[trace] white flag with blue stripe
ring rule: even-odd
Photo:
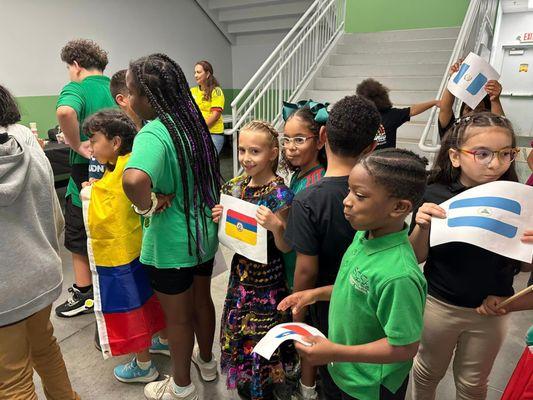
[[[447,213],[447,219],[432,218],[430,240],[430,245],[435,246],[450,242],[463,242],[475,245],[504,256],[526,262],[531,262],[533,257],[533,245],[521,243],[520,238],[525,230],[533,228],[533,187],[514,182],[498,181],[478,186],[465,191],[440,205]]]
[[[500,75],[489,63],[479,56],[474,53],[470,53],[464,60],[458,71],[451,76],[447,88],[452,94],[473,109],[478,105],[487,94],[484,88],[485,84],[490,80],[498,80]]]

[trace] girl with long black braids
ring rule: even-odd
[[[145,396],[149,399],[167,398],[189,400],[198,400],[198,394],[190,378],[190,359],[199,367],[203,380],[210,381],[217,378],[217,363],[212,353],[212,348],[215,326],[215,312],[210,290],[213,261],[218,245],[216,224],[212,222],[210,209],[218,202],[220,187],[219,161],[206,124],[191,95],[187,81],[179,65],[165,54],[154,54],[132,62],[126,76],[126,82],[131,98],[131,107],[143,120],[152,120],[136,135],[131,157],[123,176],[124,191],[144,221],[141,261],[147,265],[152,287],[156,291],[165,315],[174,376],[145,386]],[[193,351],[195,334],[199,347]]]

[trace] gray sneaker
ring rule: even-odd
[[[207,362],[203,361],[200,356],[199,349],[196,345],[191,358],[191,360],[197,367],[203,380],[207,382],[215,381],[218,375],[217,365],[217,361],[214,355],[212,353],[211,361]]]

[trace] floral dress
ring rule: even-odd
[[[252,352],[255,345],[273,326],[290,321],[290,313],[277,311],[277,306],[282,299],[288,295],[282,254],[275,246],[273,234],[268,231],[268,264],[260,264],[238,254],[233,257],[221,325],[221,369],[227,376],[227,385],[229,389],[239,388],[248,392],[252,400],[272,399],[273,384],[284,382],[285,374],[293,371],[297,364],[298,359],[293,344],[287,342],[276,351],[269,361]],[[222,193],[236,197],[257,205],[263,205],[275,212],[289,207],[293,198],[293,194],[283,181],[282,177],[277,177],[267,185],[256,187],[249,187],[250,177],[240,176],[226,183],[222,188]]]

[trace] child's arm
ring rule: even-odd
[[[385,337],[373,342],[361,345],[355,345],[351,346],[336,344],[322,337],[315,336],[304,339],[312,345],[308,346],[295,342],[295,346],[302,357],[308,362],[313,365],[323,365],[332,362],[371,363],[380,364],[387,364],[412,360],[417,353],[419,342],[415,342],[404,346],[394,346],[390,345]]]
[[[318,256],[311,256],[297,252],[294,280],[294,284],[293,291],[296,292],[307,290],[315,287],[318,274],[319,264],[319,260]],[[301,309],[298,313],[293,313],[293,320],[297,322],[303,322],[306,314],[305,309]]]
[[[212,210],[212,218],[215,223],[219,223],[221,217],[223,213],[223,206],[219,204],[218,204],[214,206]]]
[[[490,295],[484,300],[481,306],[476,309],[476,312],[481,315],[494,316],[500,315],[504,315],[510,312],[529,310],[533,310],[533,292],[531,292],[509,303],[508,305],[501,308],[497,308],[497,306],[509,297],[504,297],[494,296]]]
[[[258,223],[266,229],[272,232],[274,236],[276,246],[281,252],[286,253],[291,251],[292,249],[285,241],[283,237],[285,232],[286,222],[289,210],[288,207],[282,210],[274,213],[268,208],[264,206],[260,206],[257,211],[256,216]]]
[[[490,111],[495,114],[503,116],[504,114],[503,108],[500,101],[500,95],[502,90],[502,86],[498,81],[494,80],[489,80],[485,86],[486,91],[489,96],[491,107]]]
[[[438,100],[433,100],[425,102],[411,105],[410,108],[410,115],[411,117],[420,114],[434,106],[438,106],[441,102]]]
[[[314,303],[317,301],[330,301],[333,289],[333,285],[329,285],[313,289],[305,290],[294,293],[286,297],[278,304],[277,309],[281,311],[285,311],[291,307],[293,315],[298,313],[306,306]]]
[[[418,210],[415,217],[416,225],[413,231],[409,237],[409,239],[419,263],[426,261],[429,248],[429,240],[431,221],[431,217],[445,218],[446,214],[442,208],[436,204],[432,203],[424,203]]]
[[[150,209],[152,205],[151,192],[152,183],[149,175],[141,170],[131,168],[124,171],[122,180],[124,192],[131,202],[140,210],[145,210]]]
[[[79,134],[79,123],[77,117],[77,113],[71,106],[59,106],[56,111],[56,116],[60,127],[70,148],[85,158],[90,158],[90,154],[88,141],[81,142]]]
[[[446,88],[444,92],[440,101],[439,121],[441,126],[445,127],[449,124],[453,117],[453,107],[455,96]],[[462,62],[462,59],[460,59],[450,67],[449,73],[450,75],[458,71]]]

